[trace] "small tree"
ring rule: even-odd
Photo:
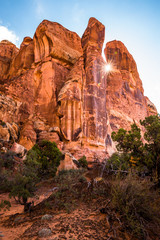
[[[32,165],[37,172],[38,176],[41,177],[44,175],[50,176],[49,175],[55,176],[55,174],[59,165],[63,155],[62,154],[58,148],[55,142],[51,142],[46,140],[44,140],[38,144],[35,144],[32,149],[28,152],[26,161],[25,161],[28,166],[30,166]]]
[[[22,166],[14,177],[12,187],[9,195],[10,197],[14,197],[17,202],[23,205],[24,205],[24,211],[26,210],[29,203],[28,202],[28,198],[33,196],[36,189],[36,183],[38,183],[42,177],[55,176],[56,171],[62,157],[62,154],[57,147],[56,143],[48,141],[45,140],[38,144],[34,145],[32,149],[28,151],[26,159],[23,166]]]
[[[153,164],[153,167],[155,167],[159,184],[160,184],[160,117],[157,115],[151,115],[153,116],[146,117],[145,120],[141,121],[140,121],[142,126],[144,126],[146,131],[144,135],[145,139],[148,142],[145,144],[145,148],[148,153],[148,155],[151,160]]]
[[[114,132],[112,132],[112,139],[117,142],[117,150],[126,154],[130,154],[128,155],[131,161],[132,160],[134,159],[134,162],[138,162],[141,157],[142,160],[144,148],[141,138],[141,132],[139,127],[138,127],[135,123],[131,125],[131,130],[129,131],[127,131],[122,128],[116,133]]]
[[[33,196],[33,194],[35,190],[35,183],[36,183],[33,178],[29,177],[27,177],[19,173],[15,175],[15,177],[13,186],[9,195],[10,197],[14,197],[15,201],[23,205],[25,205],[27,202],[29,197]]]
[[[83,168],[87,168],[88,167],[88,163],[86,159],[86,156],[83,155],[78,161],[81,167]]]

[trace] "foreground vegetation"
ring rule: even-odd
[[[1,154],[0,167],[0,179],[1,183],[0,188],[1,193],[5,191],[10,193],[10,197],[14,197],[16,201],[24,205],[27,203],[29,197],[33,196],[37,187],[37,183],[48,178],[55,187],[53,193],[46,199],[38,205],[33,208],[32,216],[40,214],[46,211],[53,212],[62,210],[70,213],[84,204],[93,211],[100,213],[105,214],[109,225],[108,233],[113,233],[113,236],[120,234],[129,233],[132,239],[146,239],[149,237],[152,239],[160,238],[160,197],[159,193],[160,189],[160,120],[158,116],[151,116],[140,122],[146,130],[144,137],[145,143],[142,139],[140,128],[134,123],[129,131],[121,129],[116,133],[112,133],[113,140],[117,142],[117,148],[118,152],[113,154],[106,162],[104,171],[103,178],[99,178],[99,171],[98,167],[88,170],[86,158],[84,155],[79,161],[81,168],[78,170],[62,171],[56,176],[57,169],[63,156],[55,144],[48,141],[44,141],[36,145],[29,151],[25,160],[23,163],[17,161],[13,153],[10,152]],[[1,201],[0,208],[9,208],[11,204],[7,201]]]
[[[112,139],[117,142],[117,149],[119,152],[119,154],[114,154],[110,160],[110,161],[114,160],[115,165],[120,164],[116,167],[121,167],[127,169],[133,167],[137,172],[151,174],[149,175],[153,176],[155,172],[155,181],[160,185],[160,117],[155,115],[144,118],[146,120],[140,121],[141,125],[145,128],[144,140],[142,141],[141,131],[139,127],[135,123],[131,125],[131,130],[127,132],[124,128],[119,129],[117,133],[113,132],[112,135]]]
[[[27,203],[29,197],[33,196],[36,189],[36,184],[42,180],[47,178],[54,177],[56,173],[58,167],[63,156],[59,150],[56,144],[45,140],[40,143],[35,145],[27,154],[26,158],[22,163],[22,160],[17,158],[14,153],[10,152],[4,153],[1,154],[0,163],[0,182],[1,180],[0,191],[3,192],[9,192],[10,197],[14,197],[17,203],[24,205],[24,210]],[[6,205],[5,203],[1,203],[0,207]]]

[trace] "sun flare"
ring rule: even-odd
[[[106,71],[107,73],[111,71],[112,69],[111,64],[106,64],[104,68],[105,69],[105,73]]]

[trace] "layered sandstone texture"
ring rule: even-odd
[[[138,73],[136,63],[124,44],[118,41],[113,41],[106,44],[105,53],[107,62],[111,62],[113,71],[106,73],[105,68],[106,62],[102,56],[102,51],[105,35],[105,29],[104,25],[94,18],[90,18],[86,29],[81,39],[75,32],[72,32],[57,23],[44,20],[38,27],[33,38],[25,37],[19,49],[13,44],[7,41],[0,42],[0,140],[7,142],[11,140],[20,144],[29,149],[38,141],[46,139],[56,142],[60,149],[69,151],[74,155],[81,156],[85,154],[91,158],[97,160],[98,156],[105,157],[107,153],[111,153],[114,148],[110,135],[113,130],[117,130],[121,127],[128,128],[133,121],[139,123],[139,119],[143,119],[148,115],[157,113],[155,107],[143,93],[142,83]]]

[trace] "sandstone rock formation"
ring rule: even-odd
[[[147,102],[142,85],[142,82],[139,76],[137,68],[136,63],[132,56],[122,42],[118,41],[111,41],[106,44],[105,53],[106,59],[112,66],[112,71],[108,74],[107,79],[107,111],[109,115],[109,119],[112,130],[116,131],[121,127],[129,129],[130,125],[134,121],[139,125],[139,120],[143,119],[149,115],[151,111],[148,105],[152,106],[151,108],[155,110],[151,112],[155,114],[156,110],[153,104]]]
[[[62,159],[58,168],[58,172],[63,170],[78,169],[78,168],[74,162],[73,156],[70,154],[69,153],[65,153],[65,156],[63,161]]]
[[[18,53],[18,49],[15,45],[10,42],[6,40],[4,40],[0,42],[0,80],[5,80],[7,78],[10,67],[10,65],[12,61],[12,60],[16,55]]]
[[[31,66],[34,61],[34,47],[33,40],[29,37],[25,37],[20,47],[20,49],[17,55],[13,58],[9,71],[9,76],[10,78],[19,75],[28,69],[32,67]]]
[[[86,76],[83,81],[83,109],[84,113],[83,128],[84,135],[88,138],[89,141],[95,145],[101,144],[105,147],[105,141],[107,134],[107,122],[106,99],[106,77],[103,70],[105,63],[103,59],[101,54],[104,40],[105,28],[103,24],[98,21],[94,18],[91,18],[89,21],[88,26],[82,37],[82,45],[84,53],[85,71]]]
[[[59,24],[45,20],[39,25],[33,38],[25,37],[19,49],[13,44],[7,41],[1,41],[0,46],[0,119],[5,124],[0,124],[0,136],[2,140],[8,141],[12,138],[12,142],[16,141],[28,150],[38,141],[45,139],[55,141],[61,150],[67,150],[77,157],[77,158],[87,154],[89,160],[103,159],[115,149],[110,136],[112,131],[116,130],[120,127],[128,128],[133,121],[137,123],[148,115],[157,113],[156,108],[144,94],[141,80],[138,73],[136,63],[124,44],[119,41],[113,41],[106,44],[105,53],[107,62],[111,62],[112,66],[112,71],[107,74],[105,70],[106,63],[101,54],[105,35],[105,29],[104,25],[94,18],[90,18],[88,25],[81,39],[76,33],[70,31]]]
[[[44,20],[38,27],[34,36],[34,51],[35,61],[36,63],[40,61],[45,59],[50,56],[56,60],[62,65],[72,66],[82,54],[82,49],[80,40],[79,36],[75,33],[68,30],[61,25],[57,23],[49,22],[51,21]]]

